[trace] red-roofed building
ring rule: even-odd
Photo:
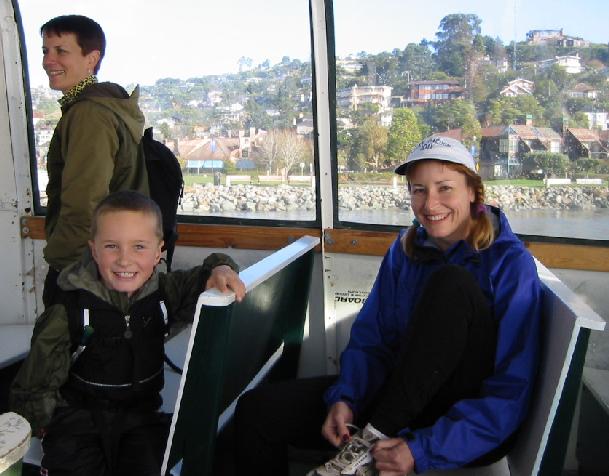
[[[438,132],[433,134],[434,136],[438,136],[451,138],[462,142],[463,140],[463,132],[462,128],[457,128],[455,129],[451,129],[446,131]]]
[[[567,96],[575,98],[581,98],[596,99],[598,95],[599,91],[598,89],[591,86],[585,83],[578,83],[572,89],[567,91]]]
[[[181,158],[186,161],[186,168],[191,169],[224,169],[227,162],[235,163],[240,157],[239,138],[235,138],[215,137],[216,138],[188,140],[183,140],[179,142],[178,151]]]
[[[598,131],[581,128],[568,128],[564,136],[565,146],[565,150],[571,160],[575,160],[581,157],[585,157],[599,159],[607,159],[609,150],[607,146],[607,142],[602,139]]]
[[[531,152],[551,152],[560,153],[562,140],[560,135],[551,128],[544,128],[527,125],[511,125],[483,128],[481,132],[480,155],[480,173],[483,178],[501,178],[519,175],[524,154]]]
[[[465,90],[460,84],[459,80],[420,80],[409,82],[409,95],[406,101],[409,104],[424,104],[430,102],[442,102],[454,99],[464,98]]]

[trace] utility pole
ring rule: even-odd
[[[517,12],[517,0],[513,0],[514,14],[513,12],[514,32],[514,37],[513,58],[513,70],[516,71],[517,67]]]

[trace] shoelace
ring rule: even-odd
[[[370,446],[369,442],[360,435],[360,431],[358,427],[351,424],[347,424],[352,435],[351,440],[344,445],[336,456],[331,460],[325,463],[326,470],[341,470],[355,461],[365,456],[368,451]]]

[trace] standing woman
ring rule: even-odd
[[[143,159],[138,153],[138,145],[143,134],[144,117],[138,105],[139,91],[137,87],[130,96],[119,84],[108,82],[98,83],[96,76],[105,53],[106,42],[104,33],[100,25],[91,19],[80,15],[54,17],[40,28],[43,41],[43,67],[48,76],[50,88],[63,92],[60,102],[62,116],[56,127],[49,148],[47,163],[49,178],[47,189],[48,204],[45,226],[47,243],[43,254],[49,266],[43,294],[43,301],[47,307],[55,301],[57,288],[56,279],[60,271],[69,264],[78,261],[86,248],[93,210],[100,201],[111,192],[130,189],[148,195],[147,173]]]
[[[341,449],[335,457],[311,472],[310,476],[369,475],[393,476],[493,463],[506,454],[527,411],[537,367],[541,305],[541,287],[533,259],[510,228],[504,213],[484,204],[484,188],[471,155],[459,141],[442,137],[431,137],[421,142],[395,172],[407,176],[415,220],[412,227],[400,234],[384,258],[371,293],[352,326],[349,343],[341,356],[340,375],[281,383],[244,394],[237,409],[238,462],[251,468],[246,474],[287,474],[287,445],[322,447],[322,439]],[[364,428],[353,433],[352,424]]]

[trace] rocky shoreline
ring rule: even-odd
[[[179,212],[197,214],[241,211],[254,212],[305,210],[315,210],[315,193],[312,188],[286,185],[272,186],[240,185],[227,186],[195,185],[186,188]],[[497,205],[505,210],[551,209],[588,210],[599,208],[609,208],[609,191],[608,187],[591,186],[569,187],[531,187],[500,185],[502,186],[486,186],[486,202]],[[339,186],[339,208],[348,210],[369,209],[408,209],[410,205],[410,198],[406,188],[377,185]]]

